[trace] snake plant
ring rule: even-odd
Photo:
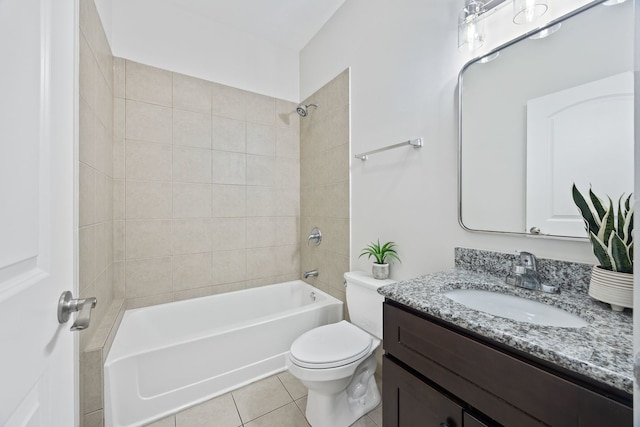
[[[373,243],[373,242],[364,249],[363,250],[359,257],[366,255],[368,255],[368,259],[374,257],[376,261],[374,262],[377,264],[383,264],[387,263],[387,259],[391,260],[395,259],[401,262],[395,249],[396,245],[394,242],[387,242],[380,246],[379,238],[377,243]]]
[[[631,199],[631,194],[625,199],[621,196],[618,202],[616,218],[615,208],[611,199],[607,197],[608,203],[598,197],[589,188],[589,202],[578,190],[575,183],[572,188],[573,199],[583,217],[588,235],[595,255],[599,260],[601,268],[608,270],[627,273],[633,273],[633,223],[634,211]]]

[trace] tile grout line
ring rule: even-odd
[[[280,382],[291,398],[293,403],[296,408],[302,415],[306,423],[310,426],[310,425],[306,417],[306,415],[298,405],[296,402],[296,400],[286,386],[278,374],[276,376]],[[303,398],[307,396],[304,396],[298,399],[299,400]]]
[[[241,422],[241,425],[237,427],[244,427],[244,422],[241,415],[234,397],[233,394],[233,392],[228,393],[230,394],[233,402],[236,409],[236,411]]]
[[[267,415],[279,410],[293,403],[295,406],[295,401],[292,401],[271,410],[269,410],[269,411],[248,421],[248,423],[252,422]],[[297,409],[297,404],[296,407]],[[306,421],[306,416],[305,419]]]
[[[295,400],[278,374],[275,375],[283,387],[294,403],[295,403]],[[283,371],[286,372],[288,371]]]

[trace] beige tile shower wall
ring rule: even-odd
[[[317,269],[320,275],[316,278],[309,278],[308,282],[345,301],[343,274],[349,270],[350,227],[349,150],[349,70],[347,69],[304,101],[305,104],[318,104],[317,108],[310,107],[308,116],[300,119],[301,145],[301,267],[302,271]],[[312,228],[318,226],[323,234],[322,243],[318,246],[305,244]]]
[[[79,227],[79,285],[81,297],[96,296],[101,303],[93,311],[93,318],[100,321],[114,296],[112,288],[112,225],[113,163],[112,159],[113,131],[112,58],[110,49],[93,2],[82,0],[80,4],[81,15],[79,41],[80,62],[79,75],[80,84],[79,117]]]
[[[114,195],[114,269],[120,272],[129,306],[141,306],[235,290],[298,278],[300,271],[299,219],[300,181],[299,120],[293,103],[194,78],[122,59],[115,58]]]
[[[91,419],[102,418],[103,401],[102,396],[102,347],[92,343],[101,330],[103,321],[109,317],[115,299],[122,298],[122,294],[113,288],[113,162],[113,58],[98,13],[92,0],[81,0],[79,26],[79,193],[79,282],[80,298],[97,297],[98,303],[92,313],[90,327],[80,333],[80,425],[89,425]]]

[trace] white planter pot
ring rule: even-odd
[[[613,311],[621,311],[626,307],[633,308],[633,274],[616,272],[603,269],[598,266],[593,267],[589,290],[589,295],[595,299],[610,304]]]
[[[382,264],[373,263],[372,266],[372,274],[375,279],[382,280],[387,279],[389,276],[389,265],[388,263]]]

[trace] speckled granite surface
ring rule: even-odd
[[[378,292],[391,300],[431,315],[485,337],[614,387],[629,394],[633,392],[632,365],[632,316],[629,309],[622,313],[611,312],[609,306],[589,298],[583,285],[569,286],[567,282],[557,279],[561,289],[561,294],[550,294],[514,287],[504,283],[504,276],[481,273],[482,258],[494,253],[470,254],[467,249],[461,252],[460,262],[456,250],[456,268],[450,271],[435,273],[381,287]],[[494,291],[523,297],[555,306],[577,315],[589,322],[589,326],[582,328],[566,328],[534,325],[495,316],[471,309],[448,298],[441,294],[452,289],[477,289]],[[556,278],[563,278],[568,281],[580,279],[565,271],[557,271]],[[473,266],[469,266],[463,258],[474,260]],[[501,270],[488,268],[496,273]]]
[[[543,258],[537,258],[537,265],[538,271],[545,284],[557,286],[565,290],[574,289],[581,292],[587,293],[592,269],[592,264],[577,263]],[[515,262],[519,261],[519,255],[515,252],[510,254],[463,248],[455,248],[455,266],[463,269],[504,277],[511,270]]]

